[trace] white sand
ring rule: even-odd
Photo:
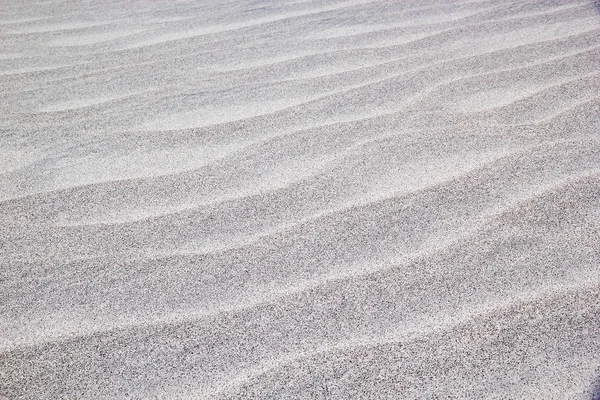
[[[588,1],[372,1],[362,0],[252,1],[7,1],[0,5],[0,396],[10,399],[446,399],[592,399],[600,373],[600,3]]]

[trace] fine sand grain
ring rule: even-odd
[[[593,399],[600,391],[600,1],[444,0],[240,0],[128,1],[4,0],[0,7],[0,399],[25,399]]]

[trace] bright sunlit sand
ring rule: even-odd
[[[0,397],[11,399],[592,399],[600,368],[600,4],[589,1],[336,0],[40,1],[6,0],[0,4]]]

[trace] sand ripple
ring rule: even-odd
[[[2,4],[0,54],[0,306],[0,398],[19,399],[103,398],[242,399],[395,399],[452,398],[487,399],[591,399],[600,373],[600,9],[593,1],[371,1],[367,0],[126,2],[112,0],[81,5],[57,0],[35,3],[12,0]]]

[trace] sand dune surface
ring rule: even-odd
[[[0,399],[600,399],[600,3],[592,1],[338,0],[40,1],[6,0],[0,8]]]

